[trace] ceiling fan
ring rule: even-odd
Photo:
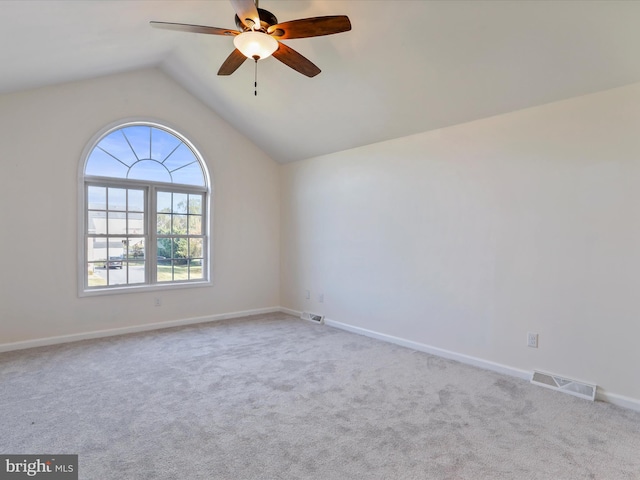
[[[286,65],[308,77],[313,77],[320,73],[320,69],[304,56],[284,44],[279,40],[315,37],[339,33],[351,30],[351,23],[346,15],[314,17],[278,23],[277,19],[272,13],[257,6],[259,0],[230,0],[235,12],[235,23],[239,30],[197,25],[151,21],[150,24],[155,27],[188,32],[218,35],[234,36],[235,49],[227,58],[218,71],[218,75],[229,75],[236,71],[247,58],[253,58],[256,62],[271,55]]]

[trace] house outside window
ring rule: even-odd
[[[80,275],[80,295],[209,284],[209,251],[208,212],[210,192],[207,169],[200,154],[186,138],[166,126],[147,122],[130,122],[108,129],[90,148],[84,159],[81,190],[82,204],[80,227],[82,234],[81,270]]]

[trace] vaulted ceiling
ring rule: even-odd
[[[288,162],[461,123],[640,81],[640,1],[612,0],[497,0],[424,0],[262,0],[259,6],[274,13],[280,22],[315,16],[344,14],[350,17],[353,31],[330,36],[283,41],[323,69],[314,79],[303,76],[271,57],[258,63],[258,97],[253,95],[254,65],[247,60],[231,77],[216,76],[218,68],[233,49],[232,38],[153,29],[148,24],[152,20],[235,28],[233,8],[228,0],[29,0],[3,0],[0,5],[0,94],[157,65],[277,161]]]

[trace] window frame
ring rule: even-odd
[[[84,148],[78,171],[78,218],[77,271],[78,293],[80,297],[101,295],[200,287],[211,285],[212,241],[210,230],[213,219],[211,214],[212,190],[207,166],[200,152],[190,140],[164,122],[137,119],[116,122],[96,133]],[[88,283],[88,240],[91,236],[88,231],[88,218],[89,214],[88,195],[89,186],[142,189],[144,193],[145,263],[145,283],[123,284],[108,286],[91,287]],[[200,164],[202,171],[205,185],[201,186],[146,180],[84,175],[89,157],[100,141],[113,132],[131,126],[146,126],[163,130],[173,135],[183,142],[193,153]],[[158,282],[157,277],[157,207],[156,203],[158,191],[202,195],[202,253],[203,259],[202,272],[203,278],[194,280],[175,280]],[[118,235],[125,238],[128,234]]]

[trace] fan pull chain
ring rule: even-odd
[[[258,61],[259,57],[257,55],[253,57],[255,61],[254,80],[254,96],[257,96],[257,69]]]

